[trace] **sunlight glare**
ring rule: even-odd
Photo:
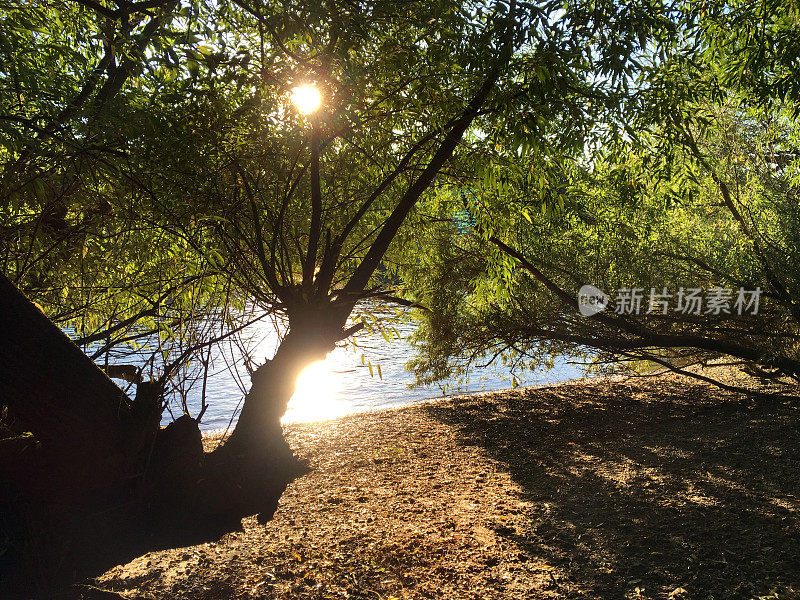
[[[282,422],[303,422],[332,419],[341,416],[347,412],[345,403],[337,397],[339,382],[336,374],[331,371],[331,364],[328,359],[310,364],[298,377],[296,390],[289,403]]]
[[[301,85],[303,86],[294,87],[291,92],[291,98],[292,102],[300,113],[304,115],[310,114],[318,109],[321,103],[321,95],[317,88],[311,85]]]

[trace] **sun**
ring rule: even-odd
[[[310,114],[317,110],[321,104],[322,99],[319,90],[312,85],[303,85],[295,87],[291,90],[291,100],[299,112],[304,115]]]
[[[335,373],[331,371],[331,363],[328,359],[310,364],[298,378],[295,392],[288,404],[286,413],[281,421],[286,422],[302,422],[331,419],[341,416],[346,413],[345,403],[338,398],[339,381]]]

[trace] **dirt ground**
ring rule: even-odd
[[[314,471],[290,485],[273,520],[264,527],[247,520],[244,533],[229,535],[218,543],[150,554],[108,571],[96,584],[135,599],[398,599],[636,598],[703,599],[800,598],[800,413],[796,400],[753,400],[672,375],[646,379],[608,379],[444,400],[403,409],[362,414],[333,421],[287,427],[287,435],[296,452],[307,459]]]

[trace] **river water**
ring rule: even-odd
[[[512,379],[508,367],[501,364],[472,368],[463,380],[410,388],[415,375],[406,369],[406,363],[414,356],[414,350],[407,339],[416,326],[407,319],[393,325],[389,332],[362,330],[346,346],[338,347],[323,361],[310,366],[300,377],[297,390],[289,404],[283,423],[332,419],[348,414],[399,406],[446,395],[512,388]],[[207,407],[200,425],[204,431],[224,430],[234,423],[250,381],[242,359],[241,342],[249,348],[257,365],[272,356],[279,342],[279,336],[273,322],[258,322],[245,329],[239,345],[224,343],[214,349],[205,388]],[[562,360],[556,360],[554,368],[516,373],[520,386],[564,381],[582,376],[581,369]],[[171,392],[162,425],[166,425],[182,412],[181,397],[185,397],[190,413],[195,416],[200,410],[203,391],[202,378],[192,385]],[[137,363],[135,357],[114,357],[109,362]]]

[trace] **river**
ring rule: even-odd
[[[512,388],[512,378],[508,369],[498,361],[496,365],[472,367],[466,380],[409,388],[414,381],[414,374],[406,370],[406,364],[413,356],[414,350],[406,338],[415,330],[413,322],[405,320],[395,324],[388,335],[377,330],[361,330],[347,346],[338,347],[329,354],[325,360],[310,366],[300,377],[297,390],[290,402],[282,422],[286,423],[333,419],[348,414],[399,406],[446,395]],[[250,384],[238,345],[224,343],[214,349],[205,389],[208,407],[201,421],[203,431],[224,430],[234,423],[244,395]],[[273,355],[279,339],[274,325],[268,321],[254,324],[247,328],[241,337],[251,350],[257,365]],[[563,360],[556,360],[554,368],[529,371],[517,375],[520,386],[564,381],[582,376],[581,369]],[[190,414],[197,415],[201,407],[202,380],[198,379],[192,385],[170,392],[168,408],[161,423],[165,425],[181,414],[181,395],[185,396]],[[135,357],[112,355],[111,362],[136,363]]]

